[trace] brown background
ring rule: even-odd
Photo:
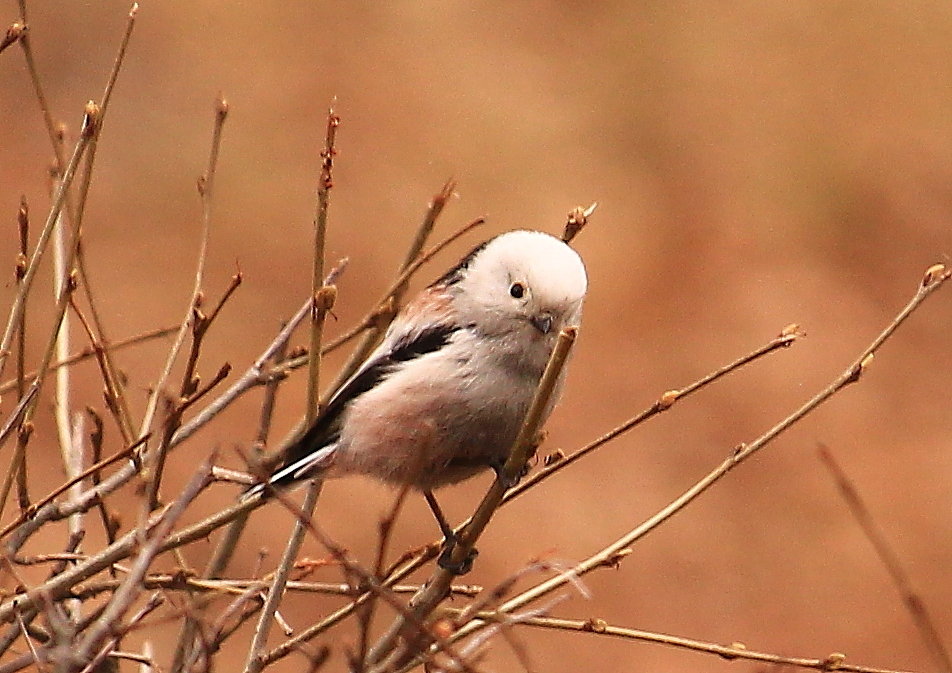
[[[224,359],[243,369],[307,295],[313,195],[326,108],[332,99],[343,119],[331,210],[330,257],[351,256],[332,332],[348,327],[387,284],[430,197],[449,175],[459,179],[458,195],[441,222],[443,232],[485,213],[488,227],[426,269],[427,281],[480,237],[520,226],[558,232],[570,207],[600,201],[594,224],[577,241],[592,279],[584,326],[564,400],[549,425],[549,447],[574,448],[651,403],[665,389],[682,386],[799,321],[810,336],[616,442],[499,514],[484,540],[472,581],[490,586],[539,554],[572,563],[642,521],[720,461],[739,442],[751,440],[833,379],[910,298],[926,266],[947,259],[952,245],[952,11],[946,2],[684,2],[144,3],[103,135],[86,221],[88,253],[107,325],[115,338],[181,319],[192,280],[201,208],[193,186],[206,161],[214,95],[221,90],[232,104],[222,152],[206,290],[216,297],[238,263],[246,281],[211,335],[202,372],[209,377]],[[949,389],[951,301],[947,291],[928,303],[878,356],[868,376],[823,407],[635,548],[618,571],[601,570],[585,579],[593,600],[574,597],[553,612],[775,652],[817,657],[842,650],[854,663],[925,670],[933,666],[887,574],[855,525],[815,453],[817,441],[829,444],[864,495],[948,641],[952,635],[952,450]],[[127,3],[71,3],[31,5],[31,33],[53,109],[76,130],[85,100],[99,97],[123,28]],[[38,229],[47,204],[44,175],[50,152],[19,49],[0,55],[0,217],[7,222],[0,253],[12,265],[15,209],[21,192],[29,197]],[[538,670],[721,670],[756,667],[657,646],[575,635],[522,631]],[[388,490],[356,479],[329,484],[319,508],[321,523],[364,561],[372,556],[376,520],[391,502]],[[173,479],[184,480],[208,448],[248,443],[260,398],[254,393],[172,460]],[[289,516],[275,507],[258,513],[233,574],[250,574],[259,546],[270,548],[273,565],[290,525]],[[165,343],[126,352],[120,357],[139,411],[163,358]],[[35,477],[38,493],[60,479],[46,394],[33,448],[51,467]],[[396,538],[405,547],[431,539],[436,532],[421,502],[413,501]],[[302,411],[303,384],[297,375],[282,394],[276,432],[287,432]],[[455,519],[470,513],[487,479],[444,492],[444,505]],[[335,601],[289,600],[285,618],[301,628],[328,611]],[[75,403],[101,405],[94,368],[83,368],[76,384]],[[498,641],[486,668],[515,670],[510,650]],[[154,631],[161,653],[176,633],[171,626]],[[38,299],[31,313],[38,338],[46,317]],[[187,555],[198,566],[210,547],[196,544]],[[333,645],[352,641],[351,632],[335,631]],[[16,19],[15,3],[7,1],[3,17]]]

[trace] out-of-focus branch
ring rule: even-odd
[[[914,587],[898,556],[877,524],[872,514],[852,481],[836,460],[829,448],[821,444],[818,448],[818,455],[831,474],[839,490],[856,521],[867,538],[874,548],[880,560],[888,572],[934,660],[938,669],[944,673],[952,672],[952,661],[939,632],[929,614],[924,602]]]

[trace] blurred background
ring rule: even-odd
[[[425,269],[414,288],[432,280],[475,242],[521,226],[559,233],[570,208],[599,201],[599,210],[576,244],[588,267],[591,291],[565,395],[549,424],[546,450],[576,448],[652,403],[665,389],[681,387],[800,322],[808,337],[716,385],[616,441],[500,512],[480,545],[481,556],[468,581],[490,587],[540,555],[572,564],[641,522],[721,461],[738,442],[750,441],[830,382],[899,311],[933,262],[949,262],[952,229],[952,6],[931,0],[907,3],[543,1],[163,3],[144,1],[105,125],[84,226],[92,282],[110,334],[115,340],[183,318],[195,269],[202,208],[194,184],[206,165],[216,94],[231,103],[218,172],[205,294],[217,298],[238,266],[245,282],[211,331],[200,370],[206,380],[227,360],[241,372],[309,293],[314,196],[327,107],[341,115],[327,258],[350,257],[329,335],[350,327],[389,284],[430,198],[450,176],[459,192],[442,217],[438,237],[483,214],[489,223]],[[952,297],[945,290],[929,301],[881,352],[867,374],[643,541],[619,567],[587,576],[591,600],[575,596],[552,613],[786,654],[817,657],[843,651],[851,663],[929,671],[934,666],[886,571],[856,525],[815,450],[827,444],[865,498],[947,641],[952,641],[952,404],[950,398]],[[30,34],[54,115],[76,133],[85,100],[99,99],[125,24],[128,2],[30,3]],[[33,208],[34,238],[47,211],[48,140],[19,48],[0,54],[0,259],[9,265],[2,294],[12,297],[16,208],[23,193]],[[518,632],[538,670],[754,670],[759,666],[643,643],[525,629]],[[367,564],[373,559],[377,521],[392,503],[392,491],[358,478],[328,484],[318,508],[320,524]],[[167,489],[184,482],[211,447],[222,447],[231,466],[255,433],[261,392],[248,395],[171,461]],[[275,565],[293,521],[283,509],[258,510],[230,574],[248,577],[266,547],[265,570]],[[118,355],[139,415],[169,343],[155,342]],[[30,449],[50,466],[33,472],[37,494],[62,481],[47,389]],[[421,499],[412,499],[398,525],[397,550],[431,541],[437,532]],[[303,414],[304,378],[298,373],[281,389],[274,441]],[[440,501],[453,520],[468,516],[489,482],[489,476],[445,491]],[[312,624],[341,601],[293,597],[282,612],[297,629]],[[77,369],[73,405],[102,407],[98,373],[92,364]],[[39,359],[50,309],[34,299],[29,355]],[[321,640],[335,648],[332,670],[344,670],[349,625]],[[518,670],[510,649],[496,640],[485,670]],[[161,653],[176,641],[172,625],[151,632]],[[213,545],[194,544],[185,555],[199,568]],[[221,486],[203,512],[233,499],[234,488]],[[115,430],[107,424],[107,451],[119,449]],[[3,19],[17,19],[17,3],[6,0]],[[233,664],[241,665],[246,652],[233,641]],[[294,656],[275,670],[299,670]],[[326,555],[308,540],[306,556]],[[333,568],[315,576],[336,581]]]

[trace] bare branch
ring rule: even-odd
[[[506,622],[518,626],[523,625],[551,629],[597,634],[644,642],[650,642],[719,656],[728,660],[744,660],[764,662],[781,666],[792,666],[823,671],[845,671],[855,673],[906,673],[898,670],[876,668],[851,664],[846,661],[843,654],[833,653],[822,659],[790,657],[750,650],[743,643],[735,642],[728,646],[664,634],[610,625],[602,619],[572,620],[538,616],[520,618]],[[494,612],[483,615],[484,619],[493,620],[501,618],[511,620],[505,613]]]
[[[877,524],[854,484],[826,446],[821,444],[818,448],[818,455],[831,474],[842,496],[861,529],[874,548],[880,560],[888,572],[934,660],[939,670],[948,673],[952,670],[952,659],[921,597],[914,587],[898,556]]]

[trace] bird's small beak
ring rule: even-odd
[[[547,334],[552,330],[553,319],[551,315],[546,313],[531,317],[530,321],[533,326],[543,334]]]

